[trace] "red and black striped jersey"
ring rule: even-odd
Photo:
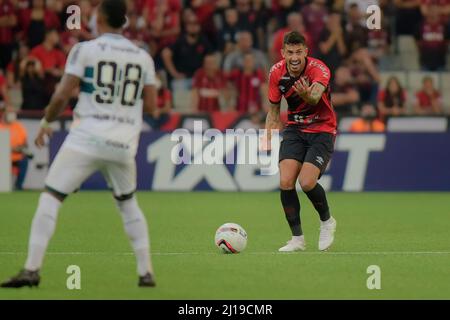
[[[269,76],[269,92],[268,96],[269,100],[272,104],[279,104],[284,95],[288,105],[288,120],[285,126],[295,127],[304,132],[313,133],[324,132],[336,134],[336,116],[331,101],[329,81],[331,76],[329,68],[321,61],[307,56],[306,61],[306,65],[299,77],[292,77],[288,72],[285,60],[281,60],[271,68]],[[316,82],[320,83],[326,88],[319,102],[315,105],[307,104],[294,90],[293,85],[301,77],[305,78],[310,85]]]

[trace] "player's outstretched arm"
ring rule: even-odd
[[[316,105],[320,100],[326,88],[325,86],[318,82],[314,82],[310,87],[308,84],[303,78],[300,78],[294,85],[294,89],[301,98],[306,102],[311,105]]]
[[[51,98],[49,105],[45,108],[45,114],[41,122],[41,127],[39,131],[35,140],[36,147],[43,147],[45,143],[45,136],[50,136],[52,132],[50,127],[50,123],[56,120],[57,118],[62,112],[66,107],[72,93],[74,89],[78,87],[80,82],[79,78],[73,75],[65,73],[61,81],[57,86],[55,92]]]

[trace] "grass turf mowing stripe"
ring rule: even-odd
[[[406,251],[367,252],[363,252],[358,252],[295,252],[291,253],[287,252],[252,252],[244,253],[242,254],[259,255],[284,255],[288,254],[305,255],[450,255],[450,251]],[[48,252],[47,255],[120,255],[135,255],[131,252]],[[222,253],[204,252],[155,252],[150,254],[157,256],[180,255],[219,255]],[[26,255],[26,252],[0,252],[0,255]]]

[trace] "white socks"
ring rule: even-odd
[[[25,265],[26,270],[35,271],[41,268],[46,250],[49,242],[54,233],[59,209],[61,205],[60,201],[48,193],[45,192],[40,195],[38,206],[32,223],[28,251],[28,256]],[[142,276],[149,272],[153,273],[150,257],[150,252],[147,222],[141,210],[138,205],[135,196],[134,198],[124,201],[116,201],[122,216],[126,233],[130,239],[137,259],[137,270],[139,275]]]
[[[300,236],[292,236],[292,241],[304,241],[304,236],[302,235]]]
[[[29,242],[28,255],[25,265],[25,269],[32,271],[40,269],[42,265],[43,260],[49,241],[55,230],[58,211],[62,203],[49,193],[44,192],[40,196],[38,207],[32,222],[31,231]]]
[[[140,276],[142,276],[149,272],[153,274],[153,271],[150,259],[150,250],[148,232],[147,223],[146,219],[138,205],[135,197],[132,198],[124,201],[117,201],[117,204],[122,216],[125,230],[130,240],[136,256],[137,262],[137,271]]]

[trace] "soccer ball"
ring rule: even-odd
[[[239,225],[234,223],[225,223],[217,229],[215,236],[215,244],[222,252],[227,253],[238,253],[244,250],[247,244],[247,234],[245,230]]]

